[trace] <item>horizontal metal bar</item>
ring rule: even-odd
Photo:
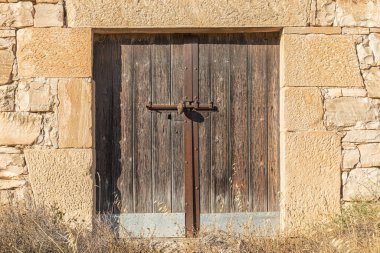
[[[151,104],[153,105],[148,105],[146,106],[148,110],[159,111],[177,111],[178,109],[178,105],[174,105],[158,104]],[[185,105],[183,108],[184,110],[189,109],[187,110],[204,111],[217,111],[217,107],[213,106],[210,106],[210,104],[201,104],[197,105]]]

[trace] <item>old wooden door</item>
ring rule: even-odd
[[[94,50],[94,77],[96,84],[96,129],[97,211],[115,214],[122,228],[134,236],[141,234],[160,236],[191,236],[200,229],[216,225],[223,230],[230,222],[236,230],[248,224],[258,226],[269,220],[274,227],[278,225],[279,215],[279,137],[278,83],[279,39],[277,34],[269,33],[254,34],[180,35],[96,35]]]

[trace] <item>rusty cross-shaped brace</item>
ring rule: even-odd
[[[178,104],[179,105],[161,104],[152,104],[152,102],[151,102],[146,106],[148,110],[157,111],[177,111],[179,115],[183,113],[183,112],[196,111],[217,111],[217,107],[215,106],[214,106],[213,102],[209,102],[209,104],[200,104],[199,101],[189,101],[185,102],[185,101]]]

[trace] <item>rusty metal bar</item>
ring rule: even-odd
[[[212,104],[214,103],[206,104],[200,104],[196,102],[190,103],[192,104],[184,103],[182,104],[184,110],[205,111],[217,111],[217,107]],[[158,104],[149,104],[145,106],[148,110],[157,111],[177,111],[178,109],[178,105]]]
[[[184,146],[185,180],[185,217],[186,237],[195,237],[195,215],[194,208],[195,204],[194,193],[194,170],[193,127],[193,123],[191,119],[187,118],[186,117],[184,125]],[[185,73],[184,74],[184,104],[193,100],[193,47],[191,41],[186,41],[184,48]]]
[[[194,220],[194,226],[193,224],[195,236],[197,235],[200,228],[200,171],[199,166],[200,168],[199,159],[199,123],[193,121],[193,164],[193,181],[194,187],[193,191],[194,197],[194,205],[193,210],[195,215]],[[192,59],[193,57],[192,63],[193,75],[192,79],[193,91],[193,101],[199,101],[199,55],[198,50],[199,52],[199,47],[197,42],[192,44]],[[208,111],[213,111],[214,107],[212,102],[210,102]],[[202,110],[203,105],[196,103],[198,108],[195,110]]]

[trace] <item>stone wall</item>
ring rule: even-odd
[[[102,0],[24,0],[0,0],[0,205],[12,204],[56,206],[65,212],[67,220],[73,218],[90,222],[94,209],[93,105],[92,56],[92,34],[98,32],[117,31],[121,32],[162,31],[196,31],[203,28],[213,28],[246,31],[265,29],[282,31],[281,48],[281,195],[283,222],[284,227],[291,228],[339,211],[343,202],[378,200],[380,196],[380,105],[380,2],[376,0],[283,0],[257,1],[233,0],[196,0],[190,1],[164,0]]]

